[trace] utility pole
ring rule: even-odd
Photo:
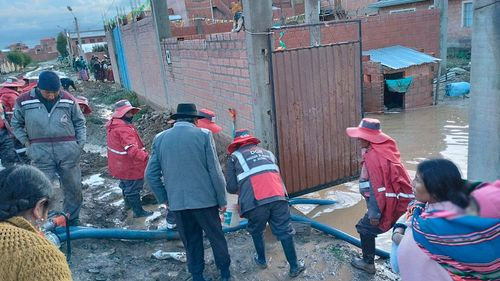
[[[246,32],[245,31],[249,66],[249,74],[251,78],[250,84],[253,100],[253,114],[255,122],[255,134],[262,142],[263,147],[271,151],[276,154],[277,152],[275,125],[276,124],[273,92],[270,71],[270,58],[272,51],[270,41],[270,30],[272,26],[272,0],[243,0],[243,11],[244,15]]]
[[[214,21],[214,17],[213,6],[212,0],[209,1],[211,16],[212,22]]]
[[[319,24],[319,13],[320,9],[319,0],[305,0],[305,23],[311,25],[310,27],[309,25],[310,46],[319,46],[321,42],[321,32]]]
[[[448,0],[434,0],[434,7],[440,10],[440,60],[441,72],[446,74],[447,64],[447,51],[448,17]]]
[[[162,40],[166,39],[171,37],[170,18],[169,20],[167,0],[151,0],[151,6],[153,17],[153,23],[156,35],[155,40],[158,57],[161,59],[160,68],[165,97],[165,102],[167,107],[170,107],[174,105],[169,104],[168,85],[166,79],[167,75],[165,63],[163,60],[162,44]]]
[[[158,32],[158,36],[160,41],[167,38],[171,37],[170,22],[168,12],[167,0],[152,0],[151,3],[156,28]]]
[[[471,97],[469,107],[469,136],[468,159],[468,179],[476,181],[494,181],[500,178],[500,47],[500,20],[498,16],[500,12],[500,2],[496,0],[475,0],[474,8],[472,40],[471,71]]]
[[[82,41],[81,42],[80,31],[79,26],[77,18],[74,14],[71,7],[69,6],[67,6],[68,11],[73,15],[75,23],[76,33],[77,31],[78,45],[78,54],[81,56],[83,56]]]

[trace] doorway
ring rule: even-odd
[[[391,91],[388,88],[386,83],[384,83],[384,103],[385,111],[404,109],[404,93],[400,93]],[[384,76],[384,81],[387,80],[394,80],[404,78],[404,72],[396,72],[398,73],[386,74]]]

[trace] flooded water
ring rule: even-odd
[[[397,113],[378,115],[371,115],[366,117],[378,118],[381,122],[383,131],[395,139],[399,147],[404,165],[408,170],[412,180],[415,174],[416,166],[422,161],[429,158],[442,157],[452,160],[461,170],[464,177],[467,173],[468,125],[468,100],[452,100],[445,104],[433,107]],[[297,207],[310,217],[344,231],[358,238],[358,235],[354,226],[366,211],[366,204],[359,194],[357,182],[351,182],[303,196],[313,198],[322,198],[336,200],[340,203],[330,206],[320,206],[316,207],[303,205]],[[377,238],[377,246],[390,251],[390,231]]]

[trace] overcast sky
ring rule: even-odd
[[[130,3],[145,2],[144,0],[139,1],[135,0],[30,0],[0,0],[0,50],[13,43],[18,42],[22,42],[31,47],[39,43],[39,40],[46,37],[56,37],[58,33],[64,28],[74,31],[75,27],[73,17],[66,7],[71,6],[79,22],[81,31],[93,29],[102,29],[102,15],[107,12],[107,17],[111,17],[116,14],[116,8],[117,6],[130,11]]]

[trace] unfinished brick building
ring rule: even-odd
[[[363,107],[365,112],[382,112],[393,109],[408,109],[420,107],[429,106],[433,104],[433,81],[438,67],[437,63],[439,59],[403,46],[396,45],[384,48],[371,50],[363,52],[363,84],[364,88],[363,95]],[[402,84],[399,90],[394,90],[390,85],[395,83]]]

